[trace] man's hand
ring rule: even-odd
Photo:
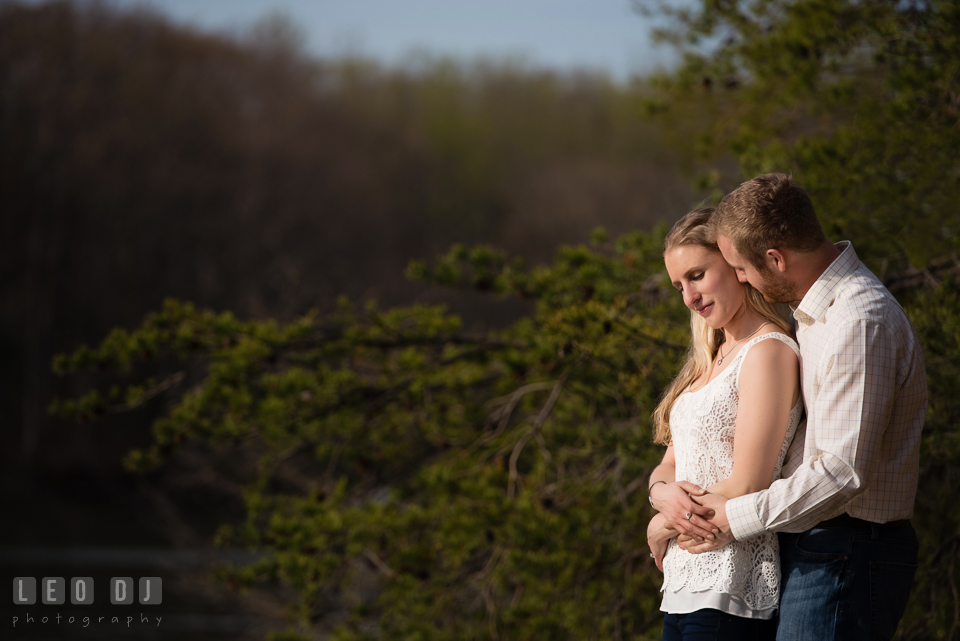
[[[691,499],[700,505],[711,510],[714,514],[708,517],[710,522],[722,532],[729,532],[730,528],[726,515],[725,507],[728,499],[721,495],[708,493],[705,492],[703,495],[690,497]]]
[[[692,483],[685,481],[679,481],[672,483],[657,483],[651,488],[650,493],[654,506],[661,514],[670,528],[699,540],[711,540],[720,530],[707,521],[713,514],[713,508],[703,506],[694,501],[692,497],[700,497],[706,493],[703,489]],[[690,519],[685,518],[687,514],[691,515]]]
[[[678,544],[680,548],[694,554],[698,554],[721,548],[735,540],[731,533],[725,533],[721,532],[715,536],[714,540],[704,541],[698,541],[690,537],[682,536],[678,537]]]
[[[725,507],[727,500],[724,496],[713,494],[705,494],[694,499],[703,506],[712,509],[714,515],[709,521],[719,531],[712,540],[698,541],[693,538],[682,536],[678,538],[678,543],[681,548],[689,552],[696,554],[720,548],[735,540],[730,530],[729,523],[726,516]]]

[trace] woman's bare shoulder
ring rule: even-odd
[[[778,338],[769,337],[769,333],[764,335],[765,339],[753,344],[742,362],[737,381],[742,400],[748,397],[755,402],[771,401],[775,398],[784,400],[791,399],[795,403],[799,398],[800,377],[799,372],[799,358],[790,343]],[[791,340],[783,334],[782,338]]]
[[[773,369],[778,370],[784,367],[797,367],[799,363],[795,340],[778,331],[770,331],[758,336],[759,340],[752,345],[744,358],[742,369],[754,370],[758,369],[762,371]]]

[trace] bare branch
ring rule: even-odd
[[[892,292],[918,288],[927,285],[935,286],[946,277],[952,276],[956,278],[960,276],[960,257],[955,253],[930,260],[926,267],[921,269],[911,268],[884,279],[883,281],[888,290]]]
[[[640,475],[636,478],[624,488],[623,492],[624,498],[628,497],[632,494],[638,489],[643,486],[645,481],[648,477],[650,473],[645,473]]]
[[[382,573],[388,577],[393,577],[397,575],[381,558],[368,548],[364,548],[364,556],[374,564],[380,571]]]
[[[509,460],[509,469],[508,496],[514,496],[516,491],[516,483],[518,474],[516,465],[521,452],[528,441],[538,433],[542,425],[552,410],[559,396],[570,370],[568,368],[554,386],[552,393],[536,418],[532,427],[521,438],[514,447]]]
[[[513,393],[505,408],[501,410],[497,429],[489,438],[494,438],[505,429],[512,414],[522,397],[529,393],[554,388],[558,381],[552,381],[548,382],[544,382],[529,384],[520,388]]]
[[[110,413],[120,413],[132,410],[138,408],[146,402],[168,390],[177,386],[186,378],[186,371],[180,371],[173,374],[143,393],[135,402],[116,405],[111,406],[106,409]]]

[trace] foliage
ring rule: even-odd
[[[924,345],[928,375],[929,402],[921,449],[921,476],[915,508],[914,523],[921,541],[921,563],[910,606],[901,629],[903,639],[959,639],[960,634],[960,517],[942,507],[953,503],[955,488],[960,487],[958,475],[960,455],[960,400],[956,392],[960,379],[960,289],[953,280],[946,280],[934,289],[916,292],[906,298],[909,312]]]
[[[643,532],[650,514],[643,499],[643,483],[662,452],[653,446],[648,417],[688,338],[687,315],[676,296],[662,297],[661,228],[652,234],[629,234],[610,244],[561,248],[552,266],[528,270],[488,248],[456,248],[430,266],[412,263],[411,272],[447,285],[534,298],[536,313],[501,332],[473,333],[440,307],[356,308],[345,301],[330,315],[310,314],[285,326],[209,312],[170,299],[135,331],[116,330],[95,349],[85,347],[56,359],[59,374],[119,369],[134,373],[157,360],[168,364],[166,377],[56,403],[55,412],[83,420],[134,408],[165,393],[170,410],[155,423],[153,447],[129,454],[128,467],[140,471],[161,463],[176,448],[197,440],[218,445],[243,441],[259,455],[259,479],[248,488],[246,522],[222,528],[219,543],[272,551],[262,562],[224,574],[235,586],[280,579],[297,590],[300,633],[347,610],[352,614],[336,628],[334,639],[402,638],[657,638],[659,575],[648,559]],[[939,501],[956,474],[960,409],[951,384],[960,378],[960,288],[949,282],[904,296],[936,375],[931,377],[931,405],[923,443],[923,467],[916,519],[926,552],[904,638],[942,637],[951,624],[952,604],[942,585],[952,583],[958,548],[955,520],[943,514]]]
[[[658,6],[676,19],[660,36],[684,46],[687,62],[678,73],[658,79],[662,91],[652,107],[671,107],[673,120],[688,117],[692,105],[712,112],[697,136],[700,152],[706,155],[725,149],[734,152],[741,172],[721,186],[731,188],[742,178],[772,171],[791,171],[813,198],[830,237],[856,239],[859,253],[877,270],[902,269],[908,263],[917,267],[960,246],[960,231],[955,210],[960,194],[960,83],[960,7],[951,0],[914,1],[866,0],[767,0],[704,2],[678,10],[665,3]],[[655,1],[635,0],[645,10],[657,10]]]
[[[553,265],[528,271],[493,250],[457,248],[430,267],[413,266],[422,276],[448,284],[522,295],[537,300],[536,314],[502,331],[477,334],[463,330],[460,320],[437,307],[356,308],[345,302],[329,315],[310,314],[285,326],[206,312],[170,299],[135,331],[115,330],[98,348],[81,348],[55,364],[61,374],[115,367],[135,372],[146,359],[172,364],[167,377],[148,385],[131,384],[56,405],[56,412],[84,419],[136,406],[159,392],[167,393],[171,409],[155,423],[154,445],[127,458],[132,469],[143,469],[163,461],[172,448],[196,440],[218,443],[255,440],[262,474],[246,495],[247,522],[222,531],[220,541],[271,550],[273,555],[254,566],[239,569],[229,578],[243,586],[264,579],[284,579],[301,594],[298,611],[304,627],[346,607],[353,613],[334,638],[653,638],[659,622],[657,573],[648,557],[643,535],[649,514],[641,488],[661,453],[652,446],[648,418],[687,338],[687,316],[676,296],[660,300],[662,228],[653,234],[629,234],[610,244],[562,248]],[[306,482],[295,490],[276,484],[292,470]]]

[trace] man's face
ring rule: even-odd
[[[796,289],[790,281],[777,270],[769,269],[760,270],[749,261],[740,255],[729,238],[721,234],[717,239],[718,245],[725,260],[735,271],[740,282],[749,284],[761,293],[767,302],[787,303],[799,300]]]

